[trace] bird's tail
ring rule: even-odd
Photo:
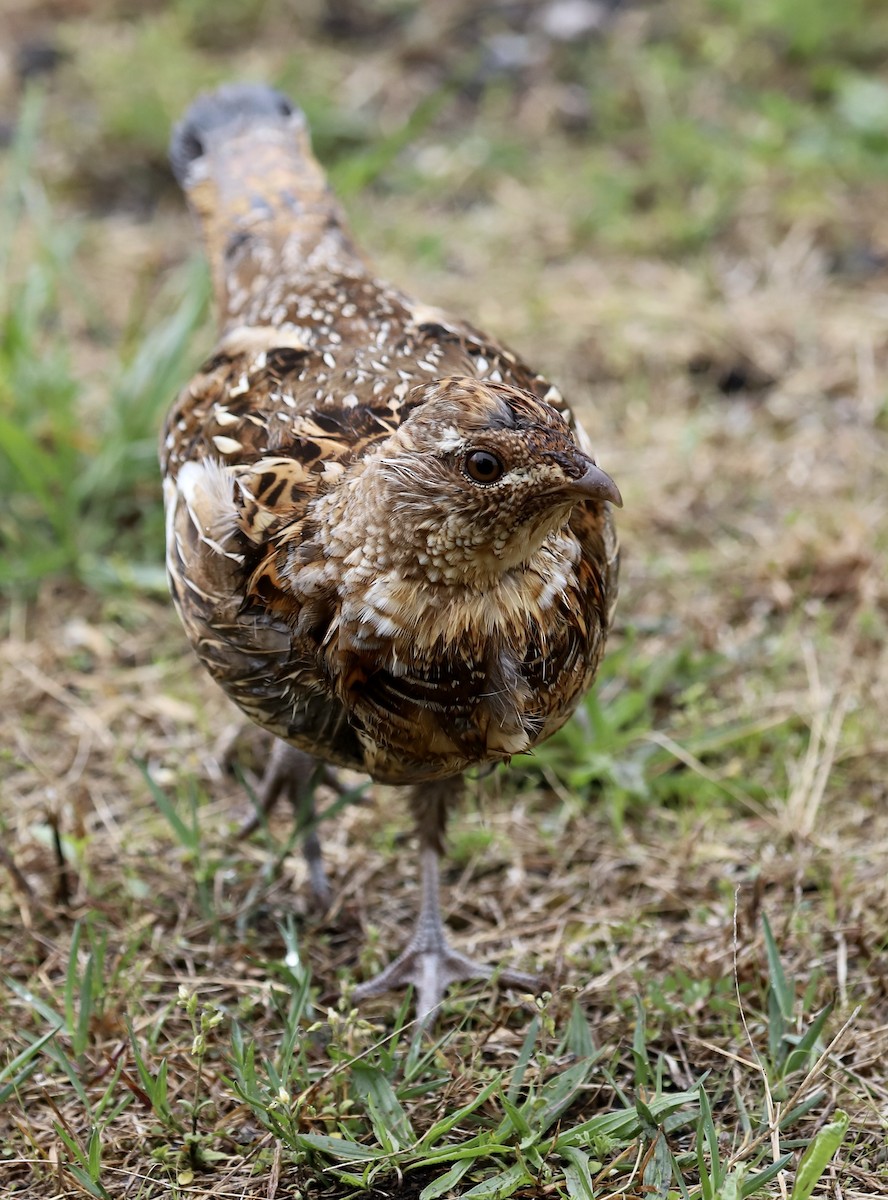
[[[273,304],[273,281],[287,278],[291,292],[298,292],[301,275],[309,287],[311,275],[335,273],[361,262],[347,232],[343,215],[327,184],[325,174],[312,153],[305,115],[283,94],[263,85],[233,84],[198,97],[174,129],[170,146],[171,166],[201,224],[223,324],[257,324],[269,318],[261,309]]]

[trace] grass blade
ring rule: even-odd
[[[486,1179],[462,1194],[465,1200],[505,1200],[521,1187],[532,1182],[523,1163],[518,1162],[508,1169]]]
[[[500,1082],[499,1078],[494,1078],[468,1103],[453,1113],[435,1123],[422,1138],[419,1144],[419,1150],[430,1149],[442,1138],[448,1134],[452,1129],[485,1103],[499,1088]]]
[[[40,1015],[52,1027],[52,1034],[66,1027],[64,1017],[31,991],[18,983],[10,977],[4,977],[3,981],[6,987],[12,991],[32,1009]]]
[[[562,1157],[567,1161],[564,1169],[565,1183],[571,1200],[595,1200],[595,1192],[591,1174],[593,1170],[598,1171],[602,1168],[602,1163],[590,1161],[589,1156],[577,1147],[567,1146],[562,1151]]]
[[[790,1164],[793,1157],[792,1153],[787,1153],[771,1164],[748,1179],[744,1181],[741,1187],[741,1194],[743,1198],[752,1196],[762,1187],[773,1179]]]
[[[190,825],[186,824],[163,789],[158,786],[151,776],[146,763],[140,762],[138,766],[141,773],[147,784],[156,805],[167,821],[177,839],[183,848],[194,854],[200,849],[200,833],[199,828],[196,824]]]
[[[319,1134],[298,1134],[294,1140],[296,1148],[318,1152],[338,1161],[361,1162],[372,1162],[382,1157],[386,1157],[386,1152],[378,1148],[360,1144],[346,1138]]]
[[[534,1016],[530,1023],[515,1065],[509,1087],[505,1097],[511,1102],[516,1102],[524,1079],[527,1066],[533,1054],[540,1028],[540,1016]]]
[[[464,1176],[470,1169],[474,1160],[470,1158],[456,1161],[450,1169],[424,1188],[419,1195],[419,1200],[434,1200],[454,1190]]]
[[[591,1059],[596,1055],[596,1051],[589,1023],[580,1005],[574,1001],[568,1023],[566,1038],[566,1048],[579,1058]]]
[[[807,1068],[812,1057],[816,1052],[817,1044],[825,1024],[834,1009],[834,1004],[830,1003],[814,1017],[808,1028],[787,1056],[784,1068],[784,1074],[789,1074]]]
[[[42,1047],[56,1035],[57,1029],[51,1029],[30,1044],[0,1070],[0,1103],[4,1103],[17,1088],[37,1067],[39,1061],[37,1057]]]
[[[789,986],[783,969],[778,950],[767,916],[763,912],[762,921],[764,938],[768,963],[770,987],[779,1004],[780,1013],[786,1025],[791,1021],[795,1000],[794,994]]]
[[[416,1137],[406,1112],[400,1103],[390,1082],[380,1069],[361,1063],[355,1063],[351,1073],[356,1092],[364,1100],[379,1142],[389,1149],[400,1149],[415,1143]],[[390,1145],[393,1138],[396,1144]]]

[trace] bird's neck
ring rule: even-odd
[[[552,529],[519,560],[509,563],[492,555],[487,558],[445,550],[446,538],[436,549],[431,530],[418,535],[406,522],[391,522],[391,511],[380,512],[376,520],[373,509],[351,507],[341,492],[313,513],[325,528],[319,537],[326,547],[328,571],[335,558],[339,597],[344,622],[356,630],[362,626],[369,641],[391,640],[420,651],[468,639],[508,638],[520,642],[546,621],[551,608],[572,585],[580,548],[568,528]]]

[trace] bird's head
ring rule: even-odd
[[[524,391],[499,383],[456,377],[441,379],[416,393],[400,426],[373,457],[378,501],[385,505],[403,546],[431,582],[478,584],[527,562],[549,535],[565,525],[575,504],[586,502],[622,504],[617,486],[579,446],[574,434],[558,410]]]

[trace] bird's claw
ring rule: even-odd
[[[441,1003],[446,990],[452,983],[473,980],[493,980],[503,987],[511,987],[527,992],[539,992],[541,979],[533,974],[506,968],[501,969],[475,960],[455,950],[445,942],[437,945],[422,945],[417,939],[411,942],[395,960],[374,977],[357,986],[353,994],[357,1002],[409,984],[414,984],[417,1020],[421,1023],[426,1023]]]

